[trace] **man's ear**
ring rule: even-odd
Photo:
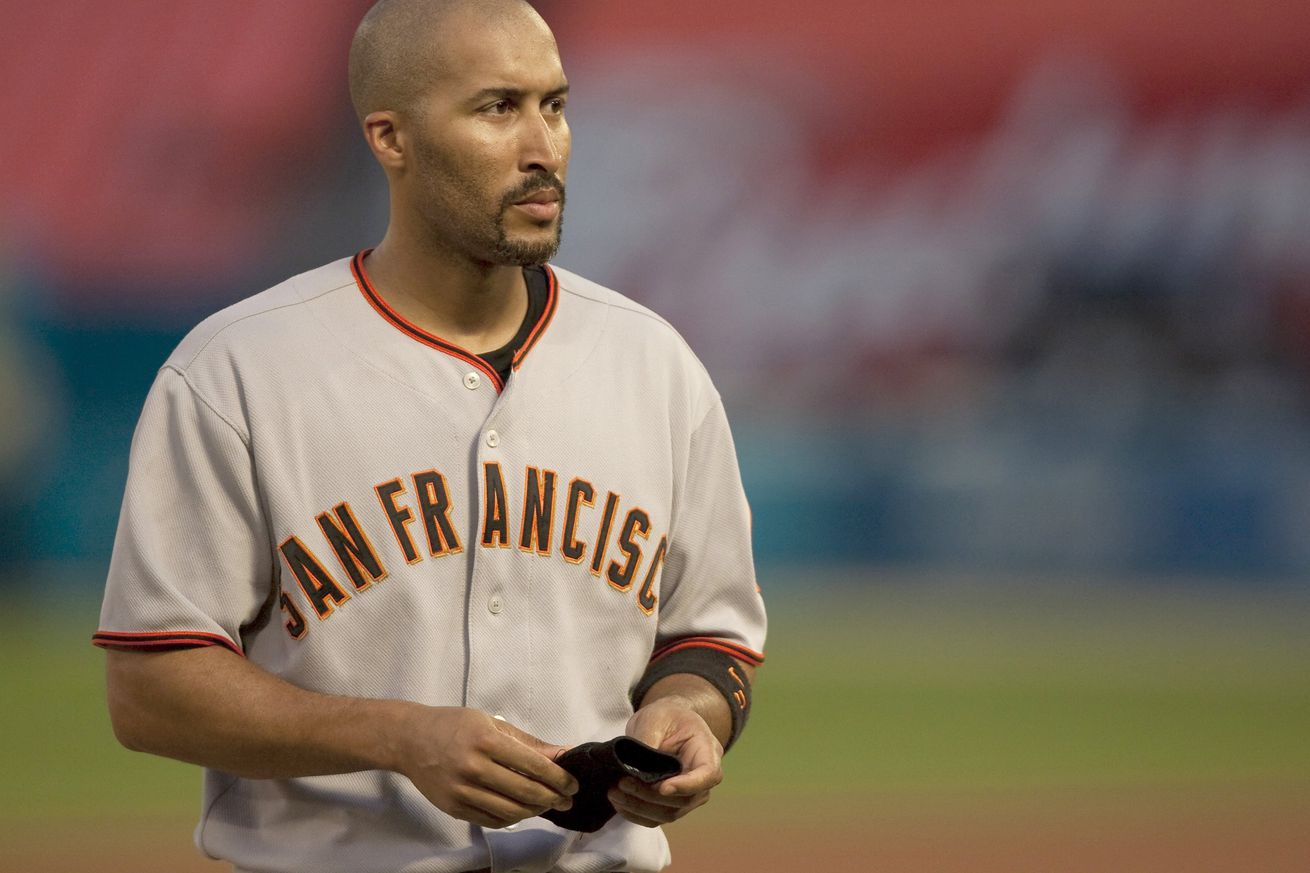
[[[371,113],[363,119],[363,130],[367,144],[375,157],[385,170],[398,173],[404,169],[406,162],[406,155],[399,129],[399,119],[395,111],[384,110]]]

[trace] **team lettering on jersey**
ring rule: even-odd
[[[489,461],[482,466],[483,496],[477,546],[484,549],[514,549],[583,566],[612,590],[627,594],[635,588],[634,603],[643,614],[653,616],[658,602],[656,583],[669,546],[666,534],[652,544],[655,526],[647,511],[637,506],[623,507],[621,495],[609,490],[604,496],[586,479],[575,477],[565,485],[556,471],[529,466],[525,468],[520,513],[511,514],[505,475],[499,463]],[[386,579],[389,573],[380,553],[350,503],[345,501],[315,516],[319,543],[337,559],[331,569],[298,534],[287,537],[279,546],[279,552],[310,608],[303,611],[284,586],[279,598],[287,632],[296,640],[304,639],[310,628],[307,612],[324,621],[332,616],[338,606]],[[452,500],[446,477],[435,469],[389,480],[373,487],[379,510],[375,530],[390,530],[407,565],[459,554],[465,550],[451,516]]]

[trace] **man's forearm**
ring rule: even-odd
[[[129,748],[190,762],[248,778],[281,778],[349,772],[368,769],[397,769],[400,754],[397,748],[405,720],[416,716],[417,705],[398,701],[359,699],[318,694],[296,687],[220,647],[149,653],[109,651],[107,665],[109,708],[116,735]]]
[[[116,734],[127,747],[189,762],[252,779],[292,778],[379,769],[402,773],[434,806],[455,817],[486,827],[503,827],[552,808],[568,809],[577,781],[552,761],[563,750],[479,711],[460,707],[431,707],[407,701],[337,697],[300,689],[225,649],[214,647],[152,653],[109,651],[107,674],[110,712]]]

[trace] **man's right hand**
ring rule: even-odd
[[[385,769],[403,774],[438,808],[461,819],[487,827],[503,827],[552,808],[567,809],[577,781],[552,760],[566,749],[549,744],[480,711],[450,707],[430,707],[399,700],[344,697],[308,691],[291,684],[219,645],[202,648],[160,651],[108,651],[106,670],[108,701],[115,734],[125,747],[190,762],[249,779],[281,779]]]
[[[451,816],[485,827],[501,828],[538,815],[550,808],[565,810],[572,806],[571,796],[579,789],[576,780],[552,760],[567,747],[551,745],[503,721],[471,708],[415,706],[409,718],[404,720],[398,743],[399,761],[394,769],[407,777],[431,803]]]

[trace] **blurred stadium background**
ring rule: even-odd
[[[754,727],[729,761],[729,780],[706,813],[672,829],[677,870],[1310,870],[1310,309],[1310,5],[1276,1],[984,3],[542,0],[571,78],[575,148],[562,264],[626,292],[668,316],[700,353],[722,390],[737,433],[773,625]],[[136,416],[158,363],[200,317],[285,277],[377,242],[385,225],[385,184],[356,131],[344,88],[345,46],[368,0],[0,2],[0,548],[0,656],[0,870],[207,870],[186,841],[200,791],[194,770],[118,750],[102,712],[101,658],[90,646]]]

